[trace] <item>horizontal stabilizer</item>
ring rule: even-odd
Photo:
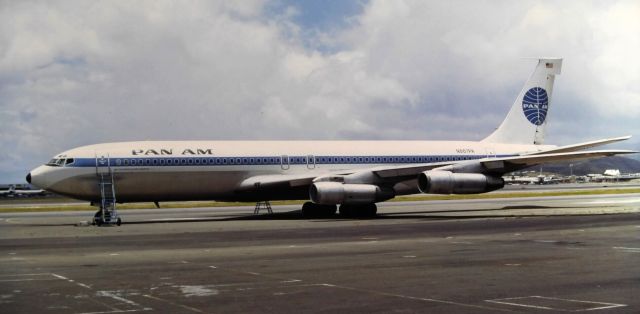
[[[561,153],[577,151],[590,148],[613,143],[626,140],[632,137],[629,135],[620,137],[605,139],[598,140],[563,146],[555,148],[548,150],[536,152],[535,153],[525,154],[526,155],[537,155],[555,153]]]
[[[531,166],[543,163],[562,162],[566,161],[581,160],[627,154],[639,153],[637,151],[625,150],[599,150],[597,151],[585,151],[561,153],[552,153],[533,155],[528,155],[511,157],[497,158],[492,158],[488,160],[480,160],[484,164],[491,164],[497,162],[502,162],[524,166]]]

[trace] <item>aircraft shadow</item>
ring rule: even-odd
[[[515,218],[534,217],[545,216],[540,214],[491,214],[491,212],[497,212],[507,210],[548,209],[571,208],[566,206],[560,207],[553,206],[523,205],[517,206],[506,206],[499,208],[466,209],[458,210],[436,210],[403,212],[381,213],[374,217],[346,217],[336,214],[330,217],[314,218],[304,218],[300,210],[296,210],[266,214],[245,214],[232,216],[226,215],[212,215],[200,217],[195,217],[192,219],[178,218],[174,219],[127,221],[125,214],[122,224],[133,225],[151,224],[174,223],[214,222],[237,221],[274,221],[297,220],[311,220],[317,222],[330,222],[338,220],[401,220],[405,219],[410,220],[420,219],[431,220],[455,220],[489,218]],[[23,224],[23,226],[74,226],[79,227],[88,225],[85,223],[61,223],[59,224]],[[475,214],[465,215],[462,213],[477,213],[480,212],[487,212],[487,214]],[[548,216],[565,216],[563,215],[553,214]]]

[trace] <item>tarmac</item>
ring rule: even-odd
[[[127,210],[121,212],[124,223],[121,227],[96,227],[85,224],[92,212],[0,213],[0,313],[385,313],[552,313],[563,312],[640,313],[640,194],[611,195],[416,202],[388,202],[379,204],[379,217],[368,219],[303,219],[297,206],[274,206],[274,213],[253,215],[253,207]]]

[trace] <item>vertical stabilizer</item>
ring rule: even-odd
[[[515,144],[543,144],[553,86],[555,76],[561,73],[562,59],[558,58],[545,58],[539,60],[534,72],[525,84],[522,90],[519,94],[502,124],[490,135],[482,141],[488,142]]]

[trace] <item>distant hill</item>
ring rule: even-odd
[[[573,164],[573,175],[584,175],[592,173],[597,173],[601,174],[608,169],[618,169],[622,173],[640,173],[640,160],[624,157],[615,156],[613,157],[608,157],[586,161],[546,164],[541,167],[544,172],[550,172],[565,175],[570,175],[571,173],[570,164]],[[536,171],[540,171],[540,165],[526,169]]]

